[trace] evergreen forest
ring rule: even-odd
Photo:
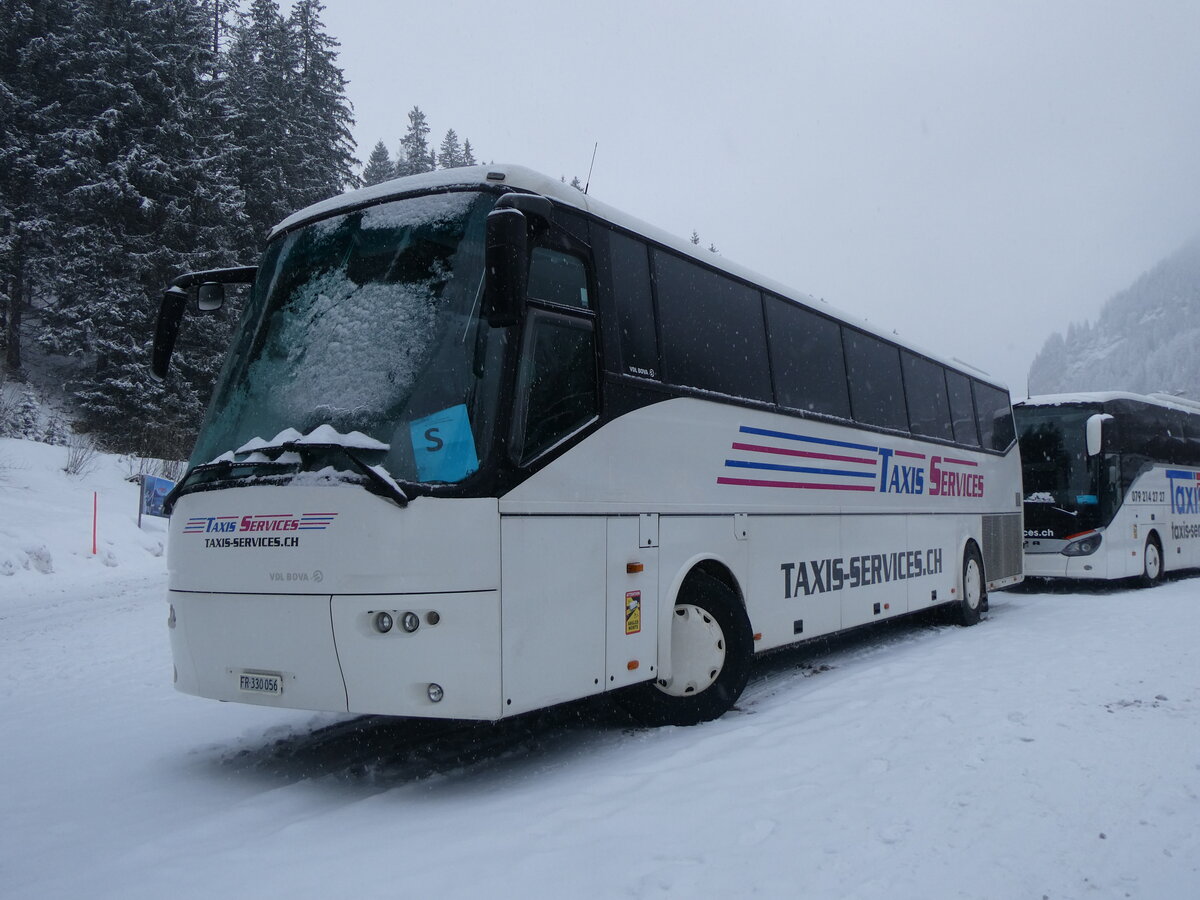
[[[295,0],[289,8],[268,0],[0,0],[0,389],[0,433],[58,441],[65,430],[60,416],[38,420],[31,397],[34,387],[107,450],[178,459],[186,456],[241,307],[236,298],[215,315],[190,321],[180,337],[168,381],[158,384],[149,374],[150,347],[161,293],[170,280],[186,271],[255,263],[271,227],[297,209],[348,189],[415,172],[474,163],[474,149],[453,130],[434,148],[424,112],[413,106],[394,157],[380,140],[361,169],[351,131],[354,120],[335,38],[323,25],[321,0]]]

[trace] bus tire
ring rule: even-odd
[[[676,600],[671,623],[671,674],[668,680],[658,680],[642,685],[629,694],[629,709],[644,725],[692,725],[718,718],[735,704],[747,682],[753,655],[753,636],[747,615],[735,590],[703,569],[694,569],[685,578]]]
[[[1148,537],[1145,545],[1143,559],[1143,573],[1141,577],[1142,586],[1150,587],[1159,583],[1162,579],[1164,571],[1162,548],[1157,535],[1152,532]]]
[[[975,543],[969,543],[964,553],[962,569],[962,589],[959,601],[953,608],[953,618],[956,623],[963,626],[972,626],[980,621],[982,611],[986,604],[986,592],[982,560]]]

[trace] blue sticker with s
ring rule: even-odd
[[[476,470],[479,464],[466,405],[460,404],[414,421],[410,424],[410,436],[419,480],[423,482],[458,482]]]

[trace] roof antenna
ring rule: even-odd
[[[597,150],[598,148],[598,140],[594,145],[593,154],[590,165],[587,180],[583,192],[586,196],[588,193],[588,189],[590,185],[590,180]]]

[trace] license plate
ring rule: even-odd
[[[277,695],[282,694],[282,679],[280,675],[251,672],[240,672],[238,676],[238,684],[239,690],[244,692]]]

